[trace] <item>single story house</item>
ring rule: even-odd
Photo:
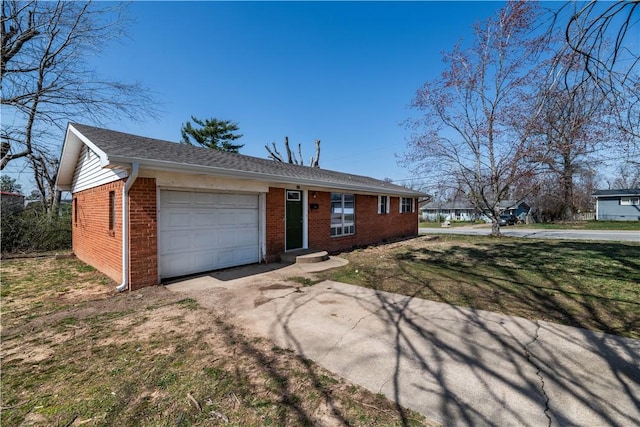
[[[480,220],[490,222],[489,218],[468,202],[455,201],[453,202],[446,202],[432,201],[421,205],[420,209],[423,220],[428,221],[448,220],[453,221],[473,221]],[[526,202],[520,201],[504,200],[499,203],[499,209],[502,214],[511,214],[523,220],[531,208]]]
[[[422,205],[420,209],[421,213],[422,219],[426,221],[438,221],[442,220],[461,221],[472,221],[478,219],[480,215],[479,211],[474,207],[467,203],[461,202],[450,202],[432,201]]]
[[[396,238],[410,237],[418,234],[417,198],[425,195],[412,190],[372,178],[164,141],[73,123],[68,125],[61,156],[57,180],[58,190],[72,192],[72,243],[75,256],[123,284],[117,288],[133,290],[157,284],[169,278],[246,264],[276,261],[283,252],[305,248],[336,251]]]
[[[596,220],[619,221],[636,221],[640,220],[640,189],[634,189],[598,190],[592,193],[596,200]]]

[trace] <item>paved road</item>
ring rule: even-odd
[[[447,426],[640,426],[640,341],[555,324],[460,307],[329,281],[298,289],[284,284],[287,277],[300,275],[299,266],[294,265],[275,271],[229,279],[206,276],[166,286],[169,290],[187,293],[201,304],[232,316],[242,327],[270,338],[279,346],[291,349],[355,383],[368,388]]]
[[[507,236],[518,237],[548,239],[589,240],[616,241],[623,241],[640,242],[640,231],[612,231],[590,230],[555,230],[529,229],[509,227],[501,227],[501,233]],[[419,228],[420,234],[452,234],[475,235],[490,235],[491,228],[479,227],[454,227],[450,228]]]

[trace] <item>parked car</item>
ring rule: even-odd
[[[517,218],[513,215],[501,215],[499,221],[499,225],[502,226],[515,225],[517,222]]]

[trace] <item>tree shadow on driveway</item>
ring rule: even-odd
[[[445,425],[533,425],[636,425],[640,416],[640,371],[636,363],[640,358],[640,341],[479,310],[468,309],[335,282],[326,281],[286,298],[271,301],[244,315],[244,319],[272,338],[280,346],[287,347],[350,380],[393,399],[404,422],[403,407],[414,409]]]

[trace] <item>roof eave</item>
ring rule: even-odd
[[[399,191],[396,189],[377,188],[368,186],[343,184],[339,183],[331,183],[324,181],[305,178],[296,178],[279,175],[222,168],[189,164],[176,162],[119,156],[109,156],[109,167],[126,167],[133,162],[138,162],[141,167],[154,170],[213,175],[225,177],[249,179],[282,184],[300,185],[320,187],[342,190],[356,191],[361,193],[382,194],[410,197],[422,197],[424,194],[410,190],[404,191]]]

